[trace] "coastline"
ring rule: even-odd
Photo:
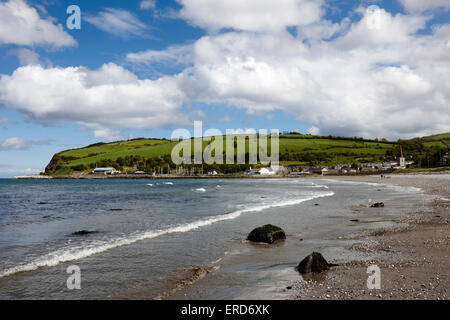
[[[312,250],[322,252],[329,263],[338,263],[326,273],[301,276],[294,268],[304,256],[297,254],[295,250],[288,250],[285,245],[279,245],[273,248],[263,246],[255,252],[253,244],[250,251],[219,265],[220,269],[179,287],[163,299],[191,299],[195,300],[210,299],[212,294],[213,299],[256,299],[305,300],[400,299],[448,299],[450,260],[449,255],[450,249],[449,216],[450,194],[449,189],[450,173],[433,175],[413,174],[393,176],[389,179],[380,179],[380,176],[322,177],[323,180],[348,181],[394,185],[404,187],[420,188],[425,199],[423,204],[411,211],[406,204],[396,203],[394,213],[401,223],[385,227],[371,228],[363,222],[377,211],[365,210],[355,213],[361,221],[356,223],[362,228],[359,232],[346,234],[338,238],[332,248],[316,247],[307,239],[287,238],[291,242],[301,240],[300,251],[308,247]],[[367,267],[376,264],[381,270],[381,290],[367,290]],[[241,283],[242,279],[250,279],[249,274],[261,272],[258,276],[261,282]],[[275,253],[277,247],[283,251],[288,251],[287,256],[292,257],[284,261]],[[387,208],[393,210],[388,203]],[[244,272],[245,276],[237,275]],[[220,288],[217,293],[214,288]]]
[[[322,252],[323,247],[300,232],[304,228],[292,227],[286,243],[274,248],[250,245],[242,238],[232,240],[240,247],[250,251],[232,258],[228,255],[219,259],[218,268],[222,266],[222,259],[227,260],[225,273],[216,269],[217,262],[212,262],[213,265],[195,265],[180,275],[181,280],[165,294],[155,297],[161,299],[203,299],[218,284],[223,283],[225,291],[230,283],[216,277],[230,274],[230,280],[235,280],[237,286],[245,286],[245,293],[226,291],[227,297],[238,299],[416,299],[447,299],[449,261],[448,256],[449,239],[448,218],[450,173],[427,174],[402,174],[392,175],[387,179],[382,179],[378,176],[329,176],[291,177],[282,184],[289,184],[292,178],[341,181],[351,181],[404,186],[421,188],[425,194],[428,202],[421,212],[415,212],[406,219],[407,225],[386,228],[366,229],[364,210],[354,213],[361,221],[352,224],[355,229],[357,224],[359,229],[356,233],[344,235],[343,239],[332,237],[322,239],[336,247]],[[328,273],[304,279],[293,270],[305,254],[304,250],[321,251],[330,263],[339,263],[338,267],[332,268]],[[376,264],[381,268],[382,278],[382,289],[369,291],[366,287],[366,266]],[[305,204],[306,211],[315,212],[319,209],[327,210],[326,217],[333,219],[337,218],[334,208],[344,208],[334,201],[328,208],[320,201],[320,206],[315,207],[314,202]],[[243,267],[246,273],[259,273],[263,270],[261,287],[258,282],[246,283],[234,279],[236,272],[241,272]],[[408,200],[392,203],[386,202],[386,209],[391,210],[394,215],[405,216]],[[377,215],[377,210],[367,209],[368,214]],[[341,256],[344,249],[355,254]],[[369,260],[356,260],[364,256],[370,256]],[[377,186],[371,186],[375,191],[379,191]],[[284,178],[279,176],[269,176],[277,179]],[[147,294],[140,298],[152,298]],[[220,178],[215,176],[203,177],[204,178]],[[294,221],[287,220],[285,226]],[[350,217],[342,217],[347,222]],[[284,256],[278,252],[285,250]],[[269,177],[257,176],[256,179]],[[274,208],[273,215],[279,210]],[[157,177],[164,180],[168,177]],[[348,240],[351,245],[344,244]],[[382,197],[377,200],[387,200]],[[302,252],[296,252],[297,248]]]
[[[189,175],[167,174],[156,175],[145,173],[140,174],[130,173],[110,174],[112,175],[85,173],[81,173],[62,175],[35,175],[15,176],[10,179],[17,180],[85,180],[123,180],[146,179],[154,180],[169,179],[266,179],[274,178],[297,179],[320,178],[324,178],[349,180],[356,179],[355,181],[363,181],[364,178],[369,179],[368,181],[374,182],[380,175],[391,176],[406,176],[450,174],[450,170],[446,168],[441,170],[429,170],[405,173],[399,172],[383,172],[385,171],[375,172],[340,174],[330,173],[322,175],[318,174],[284,174],[262,175],[254,175],[241,173],[239,174],[219,174],[215,175],[203,174]]]
[[[419,217],[411,217],[407,222],[407,226],[394,228],[387,228],[376,231],[362,233],[358,238],[365,241],[361,244],[348,249],[368,253],[374,257],[368,261],[356,260],[346,261],[339,266],[331,269],[326,276],[318,281],[314,279],[305,280],[301,279],[293,285],[293,299],[444,299],[448,299],[448,288],[450,288],[450,230],[449,226],[450,218],[450,174],[405,174],[393,175],[388,179],[381,179],[377,176],[332,177],[336,180],[391,184],[400,186],[421,188],[429,200]],[[366,273],[367,267],[374,264],[380,267],[381,273],[381,289],[368,290],[366,286],[366,282],[369,275]]]

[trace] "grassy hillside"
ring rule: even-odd
[[[450,140],[450,134],[445,134],[396,142],[369,140],[365,140],[361,138],[329,137],[315,136],[296,134],[285,134],[280,136],[280,160],[282,165],[332,165],[338,163],[345,163],[383,161],[393,160],[400,155],[399,143],[401,143],[406,156],[414,157],[425,150],[446,149]],[[172,149],[178,142],[171,141],[166,139],[134,139],[132,140],[109,143],[100,143],[77,149],[66,150],[54,155],[46,169],[46,173],[51,175],[66,174],[74,172],[89,171],[98,166],[113,166],[121,170],[126,170],[135,167],[141,170],[150,171],[160,167],[175,167],[170,160],[170,156]],[[208,169],[214,169],[223,172],[233,172],[244,170],[249,166],[213,166]],[[209,142],[203,142],[203,148],[207,146]],[[430,156],[426,153],[421,156]],[[248,151],[248,144],[245,149]]]
[[[433,146],[444,147],[442,148],[448,147],[446,148],[450,147],[450,133],[445,133],[443,134],[435,135],[426,137],[418,138],[418,139],[423,141],[424,145],[429,147]]]

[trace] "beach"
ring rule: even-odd
[[[361,245],[353,246],[352,250],[370,253],[374,257],[366,261],[347,261],[329,271],[326,276],[319,281],[313,280],[297,281],[294,287],[297,291],[292,298],[299,299],[448,299],[448,291],[450,287],[450,230],[449,226],[450,218],[450,173],[441,174],[425,174],[391,175],[386,179],[382,179],[378,176],[362,176],[342,177],[336,178],[345,181],[360,181],[374,183],[381,183],[420,188],[429,196],[426,209],[417,217],[410,217],[408,225],[403,227],[382,229],[374,232],[366,232],[359,237],[365,241]],[[366,272],[368,265],[378,265],[381,270],[381,290],[367,290],[366,281],[368,276]]]
[[[388,180],[373,176],[247,179],[111,180],[0,180],[2,208],[0,242],[0,299],[256,299],[297,299],[434,298],[447,299],[448,275],[448,174],[436,175],[392,176]],[[246,239],[251,229],[268,223],[278,225],[286,231],[287,240],[271,245],[252,243]],[[339,264],[326,273],[302,277],[295,268],[303,258],[313,251],[321,252],[330,263]],[[82,274],[82,289],[74,291],[66,289],[67,268],[72,265],[80,266]],[[381,268],[382,290],[368,290],[366,268],[374,263]],[[371,203],[385,202],[384,208],[370,208]],[[93,231],[86,234],[76,235],[81,230]]]
[[[346,229],[340,227],[339,232],[327,237],[317,235],[322,231],[318,226],[308,234],[299,231],[296,235],[288,234],[287,243],[275,245],[276,247],[251,245],[244,241],[234,249],[238,252],[221,262],[213,272],[203,272],[201,276],[187,286],[178,287],[165,299],[279,299],[283,300],[326,299],[448,299],[449,277],[449,185],[450,173],[436,174],[392,175],[388,178],[382,179],[378,176],[328,176],[319,178],[333,190],[335,186],[329,183],[354,183],[361,188],[366,185],[372,186],[376,192],[382,192],[385,187],[402,189],[412,192],[417,189],[422,196],[420,200],[404,198],[390,199],[384,208],[367,208],[363,205],[350,205],[346,207],[347,213],[339,217],[337,209],[334,217],[329,207],[323,221],[330,218],[359,220]],[[318,274],[300,275],[296,269],[297,265],[308,252],[320,251],[330,263],[339,264],[326,272]],[[377,265],[381,272],[381,288],[369,290],[367,286],[367,266]],[[303,209],[314,211],[313,202]],[[389,206],[392,210],[388,216],[385,212]],[[374,194],[365,190],[367,197]],[[383,226],[383,222],[392,222]],[[244,246],[247,251],[240,251]]]

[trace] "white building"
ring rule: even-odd
[[[120,173],[121,172],[112,167],[106,167],[104,168],[95,168],[93,172],[95,174],[111,175]]]
[[[262,175],[274,175],[277,173],[271,168],[262,168],[259,170],[259,174]]]

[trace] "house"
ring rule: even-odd
[[[444,154],[441,158],[441,163],[442,165],[446,165],[450,164],[450,153],[448,152]]]
[[[208,171],[208,173],[206,174],[211,175],[217,175],[218,174],[217,171],[213,170],[212,171]]]
[[[274,175],[277,173],[271,168],[262,168],[259,170],[259,174],[262,175]]]
[[[278,175],[285,175],[289,174],[289,169],[283,166],[277,165],[273,165],[269,168]]]
[[[259,170],[255,169],[252,169],[251,166],[249,170],[245,172],[245,174],[250,175],[255,175],[259,174]]]
[[[408,166],[408,168],[413,166],[414,165],[414,161],[410,160],[412,161],[407,161],[405,162],[406,166],[407,168]]]
[[[361,165],[362,171],[374,171],[381,170],[383,166],[384,165],[380,162],[376,162],[374,163],[362,163]]]
[[[120,173],[121,172],[112,167],[107,167],[105,168],[95,168],[93,171],[94,174],[100,174],[107,175],[111,175]]]
[[[322,166],[318,166],[320,167],[314,167],[312,170],[313,173],[322,175],[326,172],[328,171],[328,167]]]
[[[308,167],[305,167],[301,168],[301,172],[300,169],[298,171],[294,171],[290,172],[290,175],[307,175],[312,174],[312,170]]]
[[[332,166],[332,169],[337,170],[338,170],[338,171],[343,169],[344,168],[350,168],[351,166],[351,164],[349,163],[345,164],[336,164]]]

